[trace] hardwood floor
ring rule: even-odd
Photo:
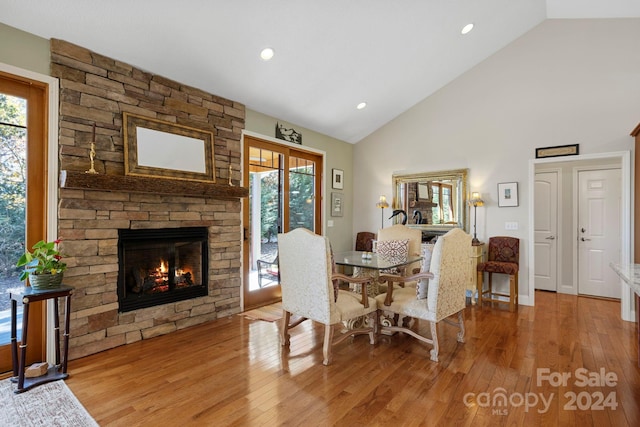
[[[364,335],[334,347],[334,361],[328,368],[322,365],[323,328],[309,323],[292,331],[290,351],[280,351],[276,323],[248,319],[237,315],[69,362],[69,387],[101,426],[167,425],[230,426],[266,425],[337,426],[559,425],[640,426],[640,370],[637,366],[636,325],[621,321],[619,302],[542,292],[536,292],[536,307],[520,306],[516,313],[509,313],[507,306],[466,308],[466,344],[456,343],[454,327],[440,323],[440,363],[430,362],[428,346],[406,335],[384,336],[372,347]],[[428,324],[419,323],[420,330],[428,332]],[[564,384],[558,378],[569,375]],[[592,382],[583,386],[585,376]]]

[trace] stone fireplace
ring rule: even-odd
[[[243,105],[151,73],[66,42],[51,39],[51,75],[60,79],[59,139],[60,171],[58,214],[58,236],[62,239],[61,248],[68,265],[64,282],[76,288],[72,298],[69,359],[73,359],[177,330],[239,312],[241,285],[241,198],[247,196],[247,190],[239,186],[241,149],[240,144],[245,112]],[[214,155],[215,183],[131,176],[125,174],[122,117],[123,112],[211,131],[214,137]],[[189,276],[177,270],[177,260],[168,260],[167,290],[182,291],[190,283],[201,282],[175,299],[155,301],[153,306],[120,307],[118,281],[128,274],[138,274],[139,289],[135,284],[125,293],[145,297],[144,289],[151,287],[147,264],[138,267],[138,273],[122,271],[120,235],[131,232],[135,235],[143,230],[174,230],[178,236],[193,228],[204,230],[208,238],[201,248],[200,268],[195,263]],[[180,252],[181,259],[193,255],[182,246],[181,238],[173,236],[167,251]],[[95,168],[99,174],[88,174],[92,134],[95,123]],[[162,272],[154,294],[166,289]],[[145,249],[151,252],[153,244]]]

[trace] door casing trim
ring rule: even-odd
[[[59,80],[53,77],[0,62],[0,71],[43,83],[47,85],[47,156],[47,240],[51,241],[57,239],[57,229],[58,217],[57,213],[58,199],[58,122],[59,114],[58,110],[59,100]],[[53,300],[49,300],[47,304],[46,331],[46,358],[49,363],[55,363],[55,341],[53,307]]]

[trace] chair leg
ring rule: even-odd
[[[281,345],[284,346],[289,346],[290,342],[290,336],[288,332],[290,319],[290,312],[283,310],[283,315],[281,321]]]
[[[324,357],[323,363],[325,366],[330,364],[332,359],[332,352],[331,352],[333,337],[333,329],[334,331],[333,325],[325,325],[325,331],[323,347],[323,359]]]
[[[510,275],[510,311],[513,312],[518,308],[519,301],[518,303],[519,296],[518,295],[519,291],[518,286],[518,271],[514,275]]]
[[[482,300],[483,282],[484,272],[478,270],[477,275],[477,305],[482,308]]]
[[[430,358],[433,362],[438,362],[439,345],[438,341],[437,330],[437,323],[435,322],[430,322],[431,335],[432,335],[433,348],[430,352],[431,357]]]
[[[460,330],[457,335],[457,341],[461,343],[464,343],[465,328],[464,323],[464,313],[462,310],[458,312],[458,322]]]
[[[492,284],[492,272],[489,272],[488,275],[488,285],[489,297],[492,298],[493,298]]]
[[[516,272],[515,277],[515,299],[516,309],[517,309],[519,302],[519,274],[520,273]]]

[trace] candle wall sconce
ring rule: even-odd
[[[86,171],[84,172],[90,174],[95,174],[99,173],[95,170],[95,157],[96,153],[95,149],[96,133],[96,126],[94,122],[92,129],[92,138],[90,146],[90,150],[89,154],[90,160],[90,169]]]

